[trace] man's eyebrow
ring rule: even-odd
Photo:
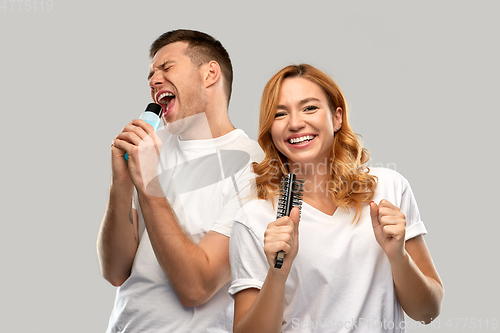
[[[174,62],[174,61],[171,60],[167,60],[162,63],[159,65],[155,67],[158,68],[165,68],[165,66],[166,66]],[[148,74],[148,82],[154,74],[155,72],[154,70],[150,70]]]
[[[152,70],[150,70],[148,74],[147,80],[149,81],[151,79],[155,72]]]

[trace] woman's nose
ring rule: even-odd
[[[296,131],[304,127],[305,127],[305,122],[303,118],[303,116],[301,112],[291,112],[288,125],[290,131]]]

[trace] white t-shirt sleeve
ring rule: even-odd
[[[400,209],[405,215],[407,223],[406,230],[405,241],[406,241],[417,236],[426,234],[427,231],[423,222],[420,217],[420,215],[416,201],[412,191],[410,185],[406,179],[403,180],[406,182],[406,187],[402,194],[401,203]]]
[[[406,178],[400,175],[402,184],[402,189],[400,205],[400,209],[403,214],[405,214],[406,220],[406,230],[405,241],[406,241],[417,236],[426,234],[427,231],[423,222],[421,219],[417,203],[413,193],[410,185]]]
[[[267,275],[269,268],[265,254],[263,249],[264,245],[250,228],[243,223],[235,221],[232,230],[230,240],[230,259],[232,279],[231,280],[231,285],[229,289],[229,293],[231,297],[240,291],[250,288],[254,288],[261,289]]]
[[[423,222],[421,219],[417,203],[408,180],[397,171],[386,168],[371,168],[371,173],[378,177],[378,182],[375,194],[374,201],[378,203],[384,198],[399,208],[406,218],[406,228],[405,241],[420,235],[426,234],[427,231]]]
[[[242,170],[229,178],[226,183],[227,190],[224,191],[226,198],[226,203],[222,208],[216,222],[211,229],[212,230],[227,236],[230,236],[233,223],[238,212],[243,206],[246,203],[251,199],[256,197],[253,193],[255,189],[255,177],[251,163]]]

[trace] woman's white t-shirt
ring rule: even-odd
[[[339,207],[332,216],[328,215],[303,202],[299,227],[299,249],[286,283],[285,299],[282,332],[348,332],[352,330],[362,332],[405,332],[404,315],[397,298],[393,282],[390,263],[384,252],[375,239],[368,205],[364,205],[360,221],[354,224],[355,209],[346,210]],[[266,277],[269,267],[264,251],[264,233],[269,223],[276,220],[276,210],[270,201],[254,200],[245,205],[239,212],[232,230],[230,241],[230,258],[232,270],[232,278],[229,294],[233,296],[240,291],[249,288],[261,288]],[[378,203],[384,198],[399,207],[406,217],[406,240],[426,233],[425,226],[421,220],[416,202],[408,181],[398,173],[392,170],[383,168],[371,168],[370,173],[378,177],[378,183],[373,200]]]

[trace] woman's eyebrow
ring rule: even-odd
[[[321,101],[317,98],[313,97],[309,97],[300,101],[299,100],[299,105],[302,105],[313,101],[321,103]],[[284,105],[278,105],[277,108],[279,110],[287,110],[287,107]]]
[[[313,97],[309,97],[309,98],[304,99],[300,101],[300,104],[304,104],[308,103],[312,101],[321,102],[318,98]]]

